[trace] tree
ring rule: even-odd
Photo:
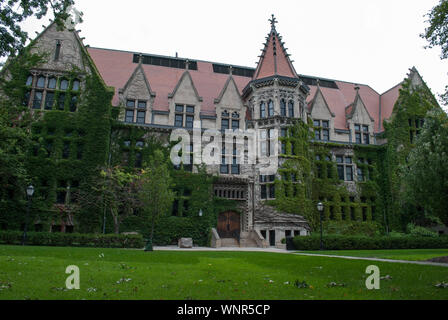
[[[139,176],[134,173],[129,173],[118,167],[106,168],[101,169],[100,173],[93,181],[90,190],[84,189],[78,191],[76,197],[82,208],[88,209],[92,206],[108,211],[112,217],[114,225],[114,232],[119,235],[121,223],[137,209],[141,208],[141,204],[137,195]]]
[[[432,9],[426,16],[428,17],[427,23],[429,23],[429,27],[427,27],[421,37],[425,39],[429,42],[428,48],[432,48],[435,46],[440,46],[442,51],[441,58],[442,60],[448,58],[448,0],[440,0],[439,4]],[[441,97],[446,105],[448,103],[448,85],[446,91]]]
[[[167,213],[170,209],[173,203],[174,195],[170,188],[171,184],[171,180],[167,162],[161,150],[156,150],[150,160],[147,168],[142,173],[139,195],[139,197],[142,203],[145,216],[150,224],[150,232],[148,244],[146,250],[152,251],[152,247],[155,225],[158,219]]]
[[[15,56],[23,47],[28,39],[27,33],[22,30],[20,23],[29,17],[34,16],[38,19],[40,19],[48,13],[49,7],[53,11],[56,24],[63,28],[64,22],[70,16],[67,9],[74,4],[74,0],[0,0],[0,38],[2,39],[0,43],[0,58],[8,55]]]
[[[26,79],[28,75],[28,70],[41,61],[41,57],[35,54],[30,54],[29,50],[25,49],[23,54],[14,58],[9,61],[8,68],[0,73],[0,221],[5,216],[15,211],[20,211],[20,200],[24,200],[25,194],[26,184],[31,182],[26,167],[26,154],[31,142],[29,131],[32,119],[30,111],[24,104],[27,90],[26,85]]]
[[[448,166],[448,115],[439,108],[428,111],[423,129],[417,139],[415,148],[411,151],[409,155],[405,180],[407,199],[410,203],[424,210],[424,217],[428,218],[433,217],[439,218],[444,224],[448,225],[448,174],[447,170]]]

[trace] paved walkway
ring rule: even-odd
[[[282,249],[272,248],[274,247],[268,248],[262,248],[252,247],[248,248],[234,247],[223,247],[219,248],[201,247],[194,247],[190,249],[183,249],[176,246],[155,246],[152,248],[156,251],[185,251],[183,252],[192,251],[218,251],[241,252],[262,252],[277,253],[281,253],[288,254],[293,253],[293,251],[289,251]]]
[[[362,257],[342,256],[334,255],[314,254],[298,252],[293,253],[297,255],[308,256],[317,256],[322,257],[337,258],[353,260],[362,260],[380,262],[401,263],[405,264],[409,264],[426,265],[435,266],[448,267],[448,264],[444,263],[440,263],[423,261],[419,261],[397,260],[388,259],[376,258]]]
[[[352,260],[362,260],[380,262],[411,264],[434,266],[448,267],[448,264],[442,263],[419,261],[395,260],[389,259],[373,258],[363,257],[341,256],[335,255],[315,254],[293,251],[288,251],[283,249],[273,248],[251,248],[229,247],[216,248],[202,247],[196,247],[189,249],[183,249],[176,246],[155,246],[153,249],[156,251],[178,251],[189,252],[193,251],[198,252],[202,251],[215,252],[219,251],[236,252],[262,252],[275,253],[292,254],[304,256],[313,256],[333,258],[347,259]]]

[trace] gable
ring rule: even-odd
[[[318,89],[310,106],[312,119],[313,118],[320,119],[329,119],[335,116],[330,109],[320,89]]]
[[[155,96],[151,89],[144,72],[140,64],[134,72],[131,77],[128,81],[124,89],[121,90],[123,94],[126,98],[141,99],[150,100],[151,96]]]
[[[233,108],[240,109],[244,107],[244,103],[243,102],[240,94],[235,82],[234,81],[232,76],[230,76],[227,81],[219,97],[215,101],[215,103],[220,105],[224,108]]]
[[[358,94],[347,117],[349,119],[356,123],[367,123],[375,121],[373,119],[370,115],[362,99]]]
[[[179,102],[184,103],[190,103],[194,104],[202,101],[202,98],[199,96],[190,74],[188,71],[185,71],[174,90],[169,96],[169,98],[172,98]]]
[[[33,42],[33,47],[31,51],[32,53],[45,54],[45,62],[40,65],[39,68],[60,71],[72,71],[74,67],[84,71],[87,71],[84,64],[82,43],[75,31],[64,30],[60,31],[55,23],[52,23],[49,27],[42,32]],[[59,51],[58,55],[56,60],[56,51]],[[61,44],[57,50],[57,44]]]

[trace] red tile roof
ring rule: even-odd
[[[259,79],[276,75],[291,77],[295,78],[297,75],[291,62],[282,44],[278,34],[273,28],[269,35],[261,56],[256,70],[253,79]]]
[[[112,102],[116,107],[119,103],[118,94],[118,90],[124,87],[138,65],[132,61],[134,53],[115,50],[93,48],[89,48],[88,51],[96,65],[106,84],[115,88],[115,95]],[[202,113],[214,114],[215,110],[214,99],[218,98],[229,76],[225,74],[213,73],[213,64],[208,62],[197,61],[198,70],[189,70],[191,77],[200,97],[203,97],[202,108]],[[168,95],[172,93],[182,76],[185,70],[160,66],[142,64],[142,66],[152,90],[157,94],[154,103],[154,110],[168,111]],[[241,93],[251,78],[233,75],[234,80]]]
[[[339,89],[320,87],[330,109],[335,115],[335,129],[346,129],[346,107],[353,103],[356,95],[355,87],[359,86],[359,93],[370,115],[375,121],[375,132],[383,131],[382,121],[390,117],[394,105],[399,93],[400,84],[381,95],[367,85],[358,85],[354,83],[335,81]],[[123,88],[139,64],[133,62],[134,53],[107,49],[89,48],[88,51],[107,85],[115,87],[115,95],[113,99],[113,105],[118,106],[118,90]],[[230,75],[215,73],[211,62],[197,61],[197,70],[189,70],[199,96],[203,98],[201,113],[215,115],[214,99],[218,98]],[[172,93],[185,71],[181,69],[143,64],[142,66],[151,88],[156,94],[153,110],[168,111],[168,95]],[[252,80],[247,77],[232,75],[241,94],[243,89]],[[260,70],[259,76],[267,76],[272,70],[267,54]],[[278,66],[283,75],[292,76],[293,69],[288,69],[289,67],[281,62]],[[310,85],[310,94],[307,99],[307,104],[314,98],[317,86]],[[381,120],[379,113],[381,99]],[[269,48],[265,53],[269,53]]]
[[[383,122],[385,119],[389,119],[392,114],[395,104],[399,96],[399,91],[402,87],[402,83],[399,83],[394,87],[382,94],[381,99],[381,120],[379,124],[381,127],[379,131],[383,131],[384,129]]]

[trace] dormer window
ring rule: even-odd
[[[232,129],[235,130],[239,129],[240,117],[239,113],[238,112],[234,112],[232,115]]]
[[[127,100],[126,105],[127,108],[135,108],[135,100]]]
[[[141,109],[146,109],[147,105],[147,102],[145,101],[140,101],[139,99],[138,104],[138,108]]]
[[[354,125],[355,129],[355,138],[356,144],[362,144],[362,143],[366,144],[370,144],[370,139],[369,126],[365,125],[357,124]]]
[[[315,132],[315,140],[330,141],[330,137],[329,122],[328,120],[315,120],[314,119],[313,124],[315,128],[314,130]]]
[[[195,107],[190,105],[176,105],[175,108],[175,121],[174,125],[177,127],[183,127],[184,125],[184,118],[185,120],[185,127],[188,128],[193,128]]]
[[[125,122],[129,123],[133,123],[134,121],[134,110],[126,110],[126,113]]]
[[[230,115],[227,111],[223,111],[221,117],[221,130],[225,130],[230,128]]]

